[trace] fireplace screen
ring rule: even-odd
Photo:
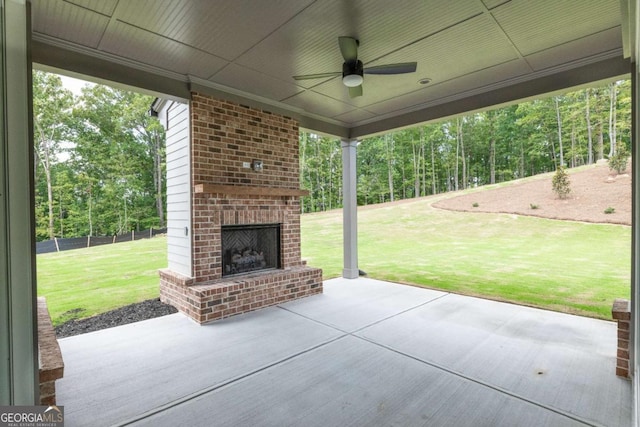
[[[280,224],[266,224],[264,225],[244,225],[222,226],[222,234],[223,276],[239,274],[260,270],[279,268],[280,258]]]

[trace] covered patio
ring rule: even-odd
[[[334,279],[324,283],[324,293],[199,327],[181,313],[60,340],[65,363],[65,377],[58,382],[58,400],[64,404],[68,426],[150,425],[230,426],[245,425],[312,425],[549,426],[628,426],[632,420],[632,383],[615,376],[616,328],[614,323],[370,279],[362,278],[356,280]]]
[[[202,200],[217,206],[211,194],[223,191],[250,199],[254,207],[289,176],[290,182],[272,195],[283,208],[283,218],[296,209],[297,169],[279,170],[265,157],[272,141],[279,140],[291,152],[285,161],[297,164],[297,132],[300,127],[342,140],[344,215],[344,278],[324,282],[324,293],[200,326],[180,314],[61,340],[66,372],[58,384],[58,403],[65,406],[67,425],[443,425],[591,425],[624,426],[638,422],[638,269],[640,265],[638,135],[638,0],[540,1],[515,0],[403,1],[392,7],[383,0],[184,1],[0,0],[0,100],[0,380],[0,405],[32,405],[39,399],[34,226],[32,121],[30,79],[32,66],[123,88],[139,90],[192,107],[184,132],[202,133],[204,142],[221,122],[198,124],[200,117],[217,114],[249,116],[230,134],[246,136],[245,124],[260,127],[269,115],[274,133],[288,127],[285,137],[257,136],[259,143],[233,160],[236,174],[195,179],[190,158],[179,165],[186,169],[182,204]],[[368,136],[599,82],[629,77],[633,80],[633,220],[630,361],[631,381],[615,377],[616,331],[613,323],[359,278],[356,186],[357,144]],[[197,269],[221,270],[218,260],[194,263],[194,226],[214,221],[190,213],[171,218],[169,237],[186,242],[169,262],[175,281],[190,287]],[[339,37],[351,38],[366,68],[415,61],[418,72],[395,76],[367,75],[362,95],[354,96],[339,72],[345,56],[338,44]],[[299,266],[296,218],[287,227],[293,231],[291,265]],[[262,181],[273,170],[272,180],[247,197],[246,180]],[[262,175],[244,169],[258,161]],[[322,76],[306,81],[293,77],[316,73]]]

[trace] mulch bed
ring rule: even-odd
[[[126,306],[91,317],[83,319],[74,319],[55,327],[56,335],[57,338],[67,337],[113,327],[171,314],[178,312],[173,306],[162,303],[158,298],[133,304]]]
[[[435,202],[433,207],[457,211],[516,214],[563,220],[631,225],[631,166],[622,175],[610,171],[606,162],[601,162],[578,172],[568,171],[571,191],[567,199],[559,199],[552,190],[551,180],[553,173],[536,176],[518,183],[500,188],[487,189],[483,188],[469,193]],[[614,212],[610,214],[605,213],[606,208],[613,208]]]

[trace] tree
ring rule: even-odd
[[[71,156],[73,167],[78,174],[78,185],[81,196],[79,203],[83,204],[87,213],[86,231],[91,234],[106,235],[159,226],[164,222],[164,186],[162,177],[164,173],[164,136],[156,119],[149,117],[148,112],[152,97],[97,85],[93,87],[85,87],[79,103],[74,112],[74,136],[76,145]]]
[[[430,143],[431,153],[431,160],[432,182],[432,194],[437,194],[436,170],[435,163],[434,145],[434,141],[435,140],[431,139],[431,145]]]
[[[155,193],[155,203],[156,215],[158,218],[158,226],[162,229],[165,225],[165,218],[164,213],[165,209],[164,196],[164,177],[166,173],[165,156],[165,140],[164,129],[159,121],[147,113],[149,106],[150,98],[139,94],[129,93],[125,100],[126,105],[123,111],[124,125],[132,134],[134,140],[138,142],[144,149],[145,155],[142,159],[147,158],[151,158],[153,162],[153,169],[152,176]]]
[[[626,144],[620,144],[617,149],[615,154],[609,158],[609,167],[611,171],[615,170],[618,174],[622,173],[626,170],[628,161],[630,155],[626,147]]]
[[[568,175],[565,170],[564,167],[560,166],[557,169],[552,179],[552,188],[554,192],[561,199],[567,198],[571,191],[570,185],[570,181]]]
[[[586,125],[588,136],[588,149],[587,147],[588,157],[587,164],[591,165],[593,162],[593,153],[592,130],[591,122],[590,105],[590,88],[585,88],[585,115]]]
[[[470,114],[443,121],[395,131],[391,134],[367,138],[358,146],[358,203],[366,204],[430,194],[518,178],[556,170],[561,167],[576,167],[603,158],[605,149],[629,147],[631,143],[630,115],[631,111],[630,82],[627,80],[539,99],[497,109]],[[340,183],[340,173],[321,140],[310,136],[307,144],[301,137],[301,181],[312,193],[304,202],[305,211],[321,210],[336,206],[332,182]]]
[[[33,113],[34,135],[34,150],[36,170],[36,182],[38,178],[37,174],[40,170],[45,174],[46,186],[48,219],[47,232],[49,239],[54,239],[54,202],[52,170],[62,154],[62,144],[69,136],[68,128],[71,111],[74,101],[72,93],[63,88],[61,79],[57,75],[34,70],[33,75]]]
[[[467,189],[467,168],[465,152],[465,147],[463,134],[462,127],[465,119],[457,118],[457,138],[459,142],[462,165],[462,189]]]
[[[559,103],[559,97],[557,96],[553,98],[554,100],[556,114],[557,126],[558,141],[559,147],[559,164],[560,168],[564,168],[565,164],[564,159],[564,153],[562,137],[562,122]]]
[[[616,150],[616,123],[617,101],[617,86],[615,82],[611,82],[609,86],[610,96],[609,131],[610,148],[609,155],[609,159],[615,154]]]
[[[393,202],[394,200],[394,190],[393,167],[395,163],[394,154],[394,141],[393,134],[386,134],[384,138],[385,140],[386,151],[387,171],[387,176],[388,180],[390,201]]]
[[[341,206],[342,198],[342,161],[340,144],[339,140],[308,133],[303,131],[299,136],[300,152],[300,169],[302,188],[309,190],[309,195],[302,198],[302,212],[314,212],[328,210]]]
[[[33,83],[36,226],[37,239],[47,239],[57,235],[67,237],[94,235],[105,235],[152,227],[162,227],[165,222],[166,196],[165,136],[159,121],[148,114],[153,97],[99,85],[84,87],[82,95],[77,97],[63,87],[61,79],[56,75],[34,70]]]
[[[412,140],[411,146],[412,148],[413,172],[414,178],[413,182],[414,184],[414,197],[420,197],[421,191],[421,168],[423,155],[422,154],[424,147],[423,141],[419,141]],[[418,141],[420,144],[418,146]]]
[[[489,123],[489,156],[490,178],[489,184],[495,184],[496,180],[496,141],[494,121],[495,115],[495,111],[490,111],[486,113]]]

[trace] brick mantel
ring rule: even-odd
[[[161,299],[177,307],[199,322],[205,322],[316,293],[322,292],[322,270],[309,267],[301,260],[300,241],[300,197],[307,192],[300,189],[298,146],[298,123],[291,118],[193,93],[190,108],[191,180],[194,184],[191,199],[192,264],[193,276],[188,278],[166,270],[161,271]],[[279,224],[281,232],[281,247],[280,269],[223,279],[221,233],[223,225]],[[262,161],[262,170],[258,171],[245,167],[256,159]]]

